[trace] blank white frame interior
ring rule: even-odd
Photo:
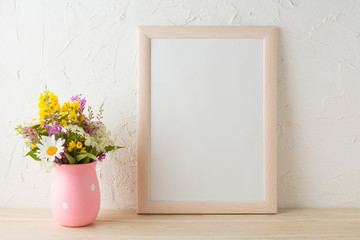
[[[276,192],[276,67],[277,36],[275,27],[173,27],[139,27],[138,139],[138,189],[137,210],[139,214],[230,214],[253,213],[277,213]]]

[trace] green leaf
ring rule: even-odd
[[[30,128],[37,129],[40,127],[40,124],[37,124],[33,126]]]
[[[85,164],[90,162],[90,158],[88,157],[85,158],[85,160],[84,158],[82,162]]]
[[[67,117],[68,117],[69,114],[67,114],[63,116],[58,120],[59,122]]]
[[[84,153],[79,153],[76,157],[77,160],[79,161],[87,157],[96,161],[98,161],[98,158],[94,155],[90,153],[86,152],[82,152]]]
[[[36,152],[30,151],[24,156],[29,156],[33,158],[33,159],[37,161],[41,161],[41,159],[34,153]]]
[[[105,147],[105,152],[107,152],[115,150],[122,148],[123,148],[125,147],[115,146],[109,146],[111,145]]]
[[[76,161],[71,155],[66,152],[64,152],[64,153],[70,164],[76,164]]]
[[[85,154],[77,154],[75,158],[76,158],[77,161],[81,161],[83,159],[87,157],[87,155]]]

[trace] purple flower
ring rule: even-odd
[[[30,128],[31,127],[24,127],[22,133],[24,137],[24,138],[28,138],[31,142],[36,142],[37,138],[37,135],[35,130]]]
[[[85,108],[86,102],[86,98],[85,97],[82,99],[80,99],[81,110],[82,112]]]
[[[55,158],[54,162],[59,166],[63,165],[60,163],[60,161],[62,159],[60,159],[56,157]]]
[[[77,94],[76,96],[72,96],[70,99],[71,102],[75,102],[76,101],[80,103],[80,113],[83,113],[84,109],[85,109],[86,99],[85,97],[81,99]]]
[[[79,98],[79,96],[72,96],[70,99],[72,102],[77,101]]]
[[[101,163],[104,159],[105,159],[106,155],[107,154],[103,154],[98,157],[98,158]]]
[[[61,132],[61,128],[62,128],[57,121],[55,121],[53,126],[49,127],[49,135],[56,134]]]

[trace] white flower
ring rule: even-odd
[[[106,147],[110,145],[114,145],[114,144],[110,138],[110,132],[105,129],[107,128],[103,125],[100,125],[98,124],[94,126],[96,126],[97,130],[93,131],[92,135],[91,136],[87,134],[87,136],[85,136],[85,144],[86,146],[90,146],[94,148],[99,152],[105,152],[105,147]]]
[[[65,129],[68,133],[69,131],[77,134],[83,137],[85,137],[87,134],[82,127],[81,127],[77,125],[74,125],[70,124],[66,126]]]
[[[54,162],[49,162],[45,160],[41,160],[40,162],[40,166],[41,166],[45,169],[47,173],[50,173],[51,169],[56,166],[56,163]]]
[[[43,136],[38,147],[40,149],[40,153],[38,154],[38,158],[43,159],[54,163],[55,157],[61,158],[60,152],[61,154],[64,150],[63,146],[65,142],[65,140],[60,138],[57,140],[55,140],[55,135],[50,136],[52,137]]]
[[[105,147],[110,145],[114,145],[114,144],[110,138],[110,132],[105,129],[107,128],[103,125],[95,123],[93,123],[89,126],[92,128],[96,127],[96,130],[93,131],[92,135],[90,135],[84,131],[84,129],[77,125],[69,125],[65,127],[66,130],[77,134],[85,138],[85,143],[84,141],[85,146],[92,147],[97,151],[100,152],[105,152]]]

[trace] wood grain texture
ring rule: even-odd
[[[277,28],[270,26],[227,26],[215,27],[209,26],[205,27],[191,26],[174,27],[154,26],[139,26],[138,47],[139,51],[138,70],[139,75],[138,86],[138,155],[137,213],[141,214],[225,214],[248,213],[267,213],[272,214],[277,212],[276,170],[277,154],[277,117],[277,94],[276,90],[277,76]],[[233,38],[246,39],[264,39],[264,132],[264,201],[257,201],[251,202],[239,201],[235,202],[227,201],[218,202],[210,201],[152,201],[150,198],[150,155],[151,137],[150,133],[151,105],[150,101],[151,83],[151,64],[150,60],[151,40],[157,38],[200,38],[205,39],[218,38],[229,39]]]
[[[150,95],[150,40],[142,31],[138,31],[138,49],[140,57],[138,59],[138,64],[139,68],[138,75],[138,118],[137,151],[138,157],[137,180],[137,209],[141,209],[150,199],[150,171],[147,170],[150,169],[150,116],[151,105],[150,104],[151,100]]]
[[[29,240],[36,239],[71,239],[75,240],[80,239],[360,239],[360,209],[280,209],[277,215],[138,215],[132,210],[111,210],[101,209],[98,219],[91,225],[78,228],[68,228],[57,225],[49,209],[0,209],[0,239],[25,239]]]
[[[270,26],[264,39],[264,110],[264,129],[264,171],[265,201],[269,204],[267,211],[275,213],[277,208],[277,29]]]
[[[180,39],[192,39],[196,38],[205,39],[226,39],[231,38],[254,39],[261,39],[267,36],[268,33],[273,31],[277,27],[269,26],[139,26],[139,30],[143,32],[148,38],[153,39],[169,39],[173,38]]]

